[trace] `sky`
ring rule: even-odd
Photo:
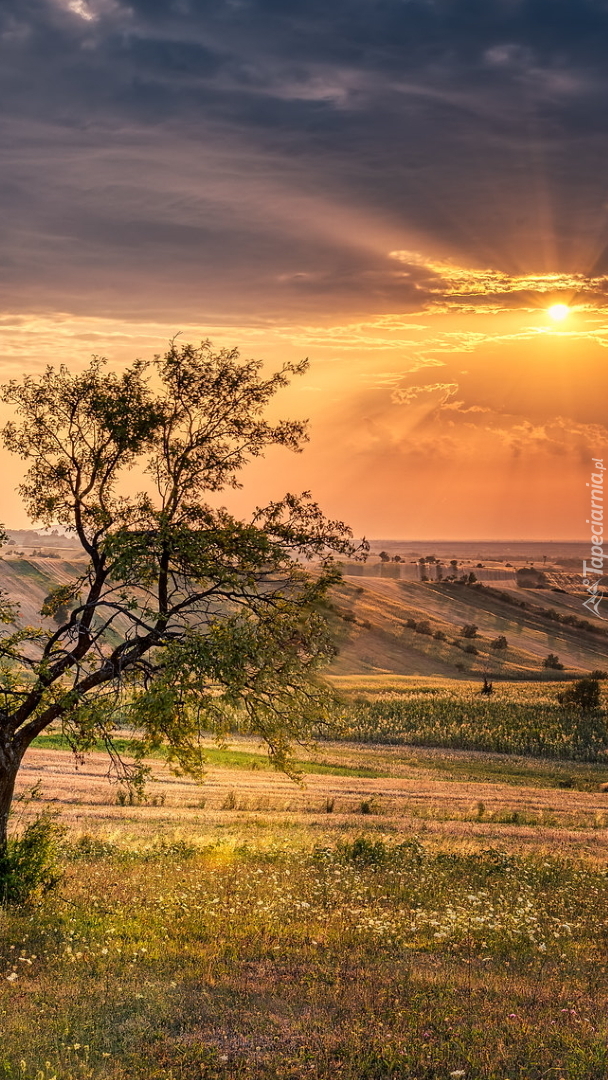
[[[78,0],[3,0],[0,16],[0,370],[1,381],[39,372],[48,363],[84,367],[92,353],[105,355],[114,367],[164,351],[176,331],[190,342],[208,338],[276,365],[308,355],[311,369],[276,402],[279,414],[310,419],[310,441],[300,456],[277,450],[245,471],[243,491],[225,495],[228,507],[240,514],[287,491],[310,489],[329,515],[347,520],[358,535],[412,538],[585,538],[592,458],[608,458],[608,2],[604,0]],[[20,465],[0,454],[5,481],[1,519],[14,528],[28,524],[14,488]]]

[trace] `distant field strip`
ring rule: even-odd
[[[557,688],[552,688],[551,694],[537,690],[536,696],[526,687],[519,696],[515,687],[504,693],[502,686],[493,696],[484,698],[477,692],[457,685],[453,688],[448,686],[413,688],[411,692],[389,693],[383,696],[360,695],[350,703],[344,735],[349,739],[380,743],[394,743],[464,749],[593,762],[605,761],[608,751],[608,731],[605,709],[584,712],[579,708],[562,706],[557,700]]]
[[[264,753],[206,746],[204,751],[205,761],[211,766],[258,770],[268,770],[273,768],[269,755]],[[350,776],[377,777],[383,775],[383,771],[368,766],[350,766],[334,762],[320,762],[296,758],[291,762],[300,774],[326,774]],[[68,739],[60,733],[52,733],[38,736],[31,745],[43,749],[72,750]],[[115,748],[120,754],[128,754],[133,742],[126,738],[120,737],[112,741]],[[91,749],[103,751],[105,747],[98,740]],[[163,758],[162,749],[156,756]]]

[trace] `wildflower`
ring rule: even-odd
[[[449,1076],[454,1080],[458,1080],[465,1076],[465,1070],[455,1070],[450,1072]]]
[[[15,981],[18,977],[17,973],[13,970],[7,977],[7,981],[11,982]]]

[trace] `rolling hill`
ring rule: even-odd
[[[522,588],[515,582],[471,585],[434,581],[430,582],[347,576],[334,590],[327,610],[340,649],[332,668],[333,674],[390,674],[451,677],[488,676],[495,678],[550,678],[576,675],[608,667],[608,623],[593,617],[582,608],[580,597],[568,592]],[[84,570],[84,563],[66,551],[66,557],[11,557],[0,559],[0,586],[20,607],[20,624],[39,624],[41,603],[53,588],[72,579]],[[556,654],[564,666],[564,672],[543,669],[543,660],[551,653]],[[476,637],[467,640],[461,633],[464,624],[474,624],[478,628]],[[489,644],[501,636],[507,639],[507,648],[493,649]],[[568,618],[575,626],[558,620]]]
[[[335,674],[392,673],[397,674],[459,676],[475,674],[502,678],[561,677],[608,667],[608,623],[588,616],[578,597],[549,590],[524,589],[513,583],[509,589],[496,589],[489,586],[346,577],[334,593],[332,613],[340,642],[340,653],[334,665]],[[543,660],[551,653],[556,654],[565,667],[563,673],[543,668]],[[591,630],[558,622],[559,615],[588,623]],[[468,640],[461,635],[465,624],[478,626],[477,637]],[[490,644],[502,635],[507,639],[507,649],[491,649]],[[432,636],[438,632],[445,635],[445,641]],[[478,649],[478,653],[464,651],[468,646]]]

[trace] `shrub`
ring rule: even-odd
[[[490,648],[494,650],[505,650],[508,646],[507,638],[503,635],[499,635],[498,637],[490,642]]]
[[[589,677],[590,679],[599,680],[608,679],[608,672],[600,669],[596,669],[591,672]]]
[[[474,624],[464,624],[460,632],[463,637],[470,639],[477,637],[478,626]]]
[[[584,710],[589,710],[599,708],[601,704],[600,688],[598,680],[591,677],[578,680],[564,692],[558,695],[558,701],[564,705],[574,705],[579,707]]]
[[[417,623],[416,630],[417,633],[429,636],[432,635],[432,630],[431,625],[427,620],[423,620]]]
[[[380,865],[386,861],[388,853],[385,842],[381,839],[373,840],[361,835],[351,843],[338,844],[338,851],[341,856],[348,861],[359,865],[368,866]]]
[[[447,636],[445,632],[441,630],[434,631],[433,637],[435,640],[442,641],[447,641]]]
[[[467,643],[464,647],[463,651],[468,654],[477,655],[480,653],[476,646],[471,643]]]
[[[80,858],[105,858],[114,855],[119,850],[116,845],[109,841],[104,840],[88,833],[85,833],[76,840],[67,848],[67,853],[71,859],[76,860]]]
[[[543,667],[547,669],[563,670],[564,666],[559,660],[559,657],[555,654],[550,653],[543,661]]]
[[[416,630],[417,626],[417,621],[412,618],[408,618],[406,621],[406,627],[411,629]]]
[[[64,829],[49,811],[43,811],[26,827],[18,838],[9,838],[6,853],[0,857],[0,901],[5,904],[23,905],[38,895],[46,893],[59,882],[61,875],[58,862],[61,841],[65,833]]]

